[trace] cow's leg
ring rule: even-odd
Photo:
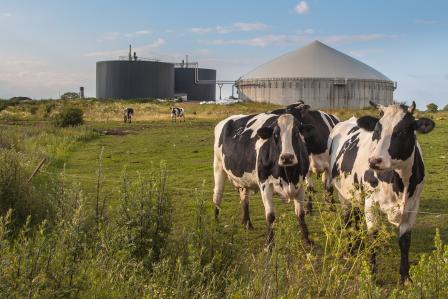
[[[314,192],[315,190],[314,186],[314,182],[312,181],[311,176],[310,178],[312,171],[311,173],[311,169],[307,174],[305,178],[305,182],[307,190],[308,191]]]
[[[373,245],[370,251],[369,256],[369,261],[371,265],[371,268],[372,274],[376,274],[378,270],[377,267],[377,250],[376,245]],[[378,233],[378,232],[375,228],[374,230],[368,232],[369,240],[370,244],[374,244],[376,240]]]
[[[242,210],[243,214],[242,223],[247,230],[252,230],[253,226],[250,219],[249,208],[249,190],[245,188],[239,188],[241,207],[242,205]]]
[[[403,284],[407,281],[411,281],[409,273],[409,251],[411,240],[411,231],[407,231],[403,233],[402,232],[402,235],[400,231],[399,244],[401,254],[400,267],[400,283]]]
[[[329,167],[326,167],[322,175],[322,181],[324,185],[325,190],[331,195],[333,192],[333,188],[331,180],[332,180],[330,172]]]
[[[309,233],[305,220],[305,212],[303,208],[305,197],[305,192],[303,187],[300,187],[298,196],[294,199],[295,211],[296,215],[297,215],[300,228],[302,233],[302,237],[305,242],[309,245],[312,245],[313,243],[309,238]]]
[[[305,182],[307,190],[310,194],[310,196],[308,196],[305,207],[305,213],[307,214],[311,214],[312,212],[312,195],[315,191],[314,186],[314,184],[311,178],[310,179],[311,173],[311,169],[307,174],[305,178]]]
[[[213,201],[215,206],[214,211],[215,219],[218,219],[219,214],[220,206],[222,199],[226,175],[222,166],[221,160],[220,162],[216,156],[214,158],[214,188]]]
[[[373,210],[375,201],[373,197],[374,196],[370,196],[365,199],[365,218],[367,226],[369,238],[369,244],[371,244],[371,248],[370,252],[369,259],[371,266],[372,273],[375,274],[377,273],[377,260],[376,262],[377,249],[375,243],[376,238],[378,234],[377,225],[377,220],[375,214]]]
[[[267,224],[267,232],[266,245],[270,246],[273,242],[274,236],[273,225],[276,217],[275,216],[275,210],[274,208],[272,199],[273,195],[273,187],[272,185],[265,182],[265,183],[260,184],[260,187],[261,195],[265,211],[265,215]]]
[[[359,230],[359,224],[361,217],[361,212],[359,208],[357,207],[350,206],[344,208],[344,222],[345,228],[348,228],[353,226],[354,223],[355,231],[355,235]],[[349,242],[348,247],[348,251],[353,254],[360,248],[361,244],[361,240],[360,236],[356,235],[354,240]]]

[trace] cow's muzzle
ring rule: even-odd
[[[286,153],[285,154],[281,154],[279,163],[281,167],[282,166],[292,166],[298,163],[296,162],[298,161],[294,161],[296,160],[294,154]]]

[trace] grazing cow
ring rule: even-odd
[[[182,118],[185,123],[185,113],[184,108],[172,107],[170,107],[171,115],[171,120],[175,122],[176,122],[177,118]]]
[[[134,109],[128,107],[123,110],[123,116],[125,124],[126,122],[131,123],[133,115],[134,115]]]
[[[274,192],[280,195],[284,201],[294,200],[295,210],[301,229],[304,240],[310,244],[307,227],[304,218],[305,214],[303,208],[305,194],[302,182],[309,170],[309,162],[307,150],[301,134],[306,134],[311,130],[311,126],[302,124],[290,114],[279,115],[262,113],[255,115],[238,115],[232,116],[220,122],[215,128],[214,157],[214,178],[215,182],[213,199],[215,206],[215,217],[218,217],[223,191],[225,178],[228,177],[232,184],[239,190],[243,213],[243,223],[247,229],[251,229],[252,225],[249,215],[249,192],[260,190],[265,211],[265,215],[268,226],[267,245],[273,240],[273,223],[275,219],[275,213],[272,199]]]
[[[310,110],[310,105],[305,105],[303,101],[298,101],[297,103],[290,105],[285,108],[272,111],[271,113],[279,115],[286,113],[290,113],[303,124],[308,124],[313,126],[315,133],[306,135],[304,137],[310,160],[310,171],[318,175],[322,173],[322,181],[326,190],[330,192],[331,188],[330,161],[328,147],[328,139],[331,131],[336,124],[339,123],[339,119],[333,115],[317,110]],[[309,190],[314,191],[314,187],[312,182],[309,177],[309,173],[306,178],[306,183]]]
[[[401,253],[400,275],[402,283],[409,279],[409,264],[408,255],[411,238],[411,229],[415,223],[424,179],[424,167],[421,149],[416,139],[416,132],[428,133],[436,126],[432,120],[425,118],[415,119],[412,114],[415,108],[415,102],[409,107],[397,104],[386,106],[370,103],[380,111],[380,118],[365,116],[358,119],[353,117],[347,121],[339,123],[332,131],[329,138],[333,185],[338,192],[339,198],[343,204],[364,204],[364,210],[368,230],[373,238],[376,234],[376,219],[374,206],[378,206],[380,211],[386,215],[389,222],[399,228],[399,245]],[[376,273],[376,252],[371,253],[372,270]]]

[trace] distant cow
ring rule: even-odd
[[[260,190],[265,211],[265,215],[268,226],[267,244],[270,244],[273,238],[273,223],[275,219],[275,213],[272,198],[274,193],[278,193],[285,201],[293,200],[304,240],[310,244],[307,227],[304,218],[305,214],[303,208],[305,193],[302,183],[309,170],[309,160],[307,150],[301,134],[306,134],[311,130],[311,126],[302,124],[290,114],[279,115],[262,113],[255,115],[238,115],[232,116],[222,121],[215,127],[214,156],[214,178],[215,182],[213,199],[215,206],[215,217],[218,217],[219,209],[222,199],[225,178],[228,177],[232,184],[239,190],[243,213],[243,223],[247,229],[251,229],[252,225],[249,214],[249,192]]]
[[[369,116],[365,116],[358,119],[353,117],[347,121],[339,123],[330,134],[331,154],[331,161],[333,184],[343,204],[364,204],[364,210],[368,230],[373,238],[376,234],[376,222],[374,206],[378,206],[387,217],[389,222],[399,228],[399,245],[401,252],[401,262],[400,267],[401,283],[409,279],[409,264],[408,255],[411,238],[411,229],[415,223],[424,181],[424,166],[421,149],[416,139],[416,132],[428,133],[436,126],[432,120],[425,118],[415,119],[412,114],[415,108],[415,102],[409,107],[397,104],[386,106],[370,103],[380,111],[380,119]],[[376,252],[371,255],[372,269],[376,272]]]
[[[133,115],[134,115],[134,109],[128,107],[123,110],[123,116],[125,124],[126,122],[131,123]]]
[[[170,107],[171,115],[171,120],[175,122],[176,122],[177,118],[182,118],[185,123],[185,113],[184,108],[172,107]]]
[[[339,119],[333,115],[317,110],[310,110],[310,106],[303,103],[303,101],[298,101],[297,103],[290,105],[285,108],[272,111],[271,113],[279,115],[286,113],[291,113],[299,121],[304,124],[312,125],[314,129],[315,133],[306,135],[304,136],[306,145],[310,159],[310,171],[318,175],[322,173],[322,180],[326,190],[330,190],[331,188],[330,162],[329,155],[328,140],[330,133],[333,128],[339,121]],[[307,174],[306,182],[309,189],[314,190],[314,185]]]

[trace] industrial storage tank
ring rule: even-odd
[[[242,77],[236,82],[240,98],[244,100],[250,100],[260,102],[267,102],[286,105],[302,100],[315,109],[344,108],[350,108],[355,109],[369,106],[369,101],[374,101],[384,105],[393,103],[393,92],[397,85],[383,74],[369,66],[318,41],[313,42],[302,48],[286,54],[260,66]]]
[[[102,99],[125,99],[148,98],[170,98],[174,96],[174,64],[159,61],[125,60],[114,60],[110,61],[101,61],[96,63],[96,97]]]
[[[214,101],[216,98],[216,70],[212,69],[199,68],[185,67],[176,67],[175,70],[175,94],[187,94],[188,101]]]

